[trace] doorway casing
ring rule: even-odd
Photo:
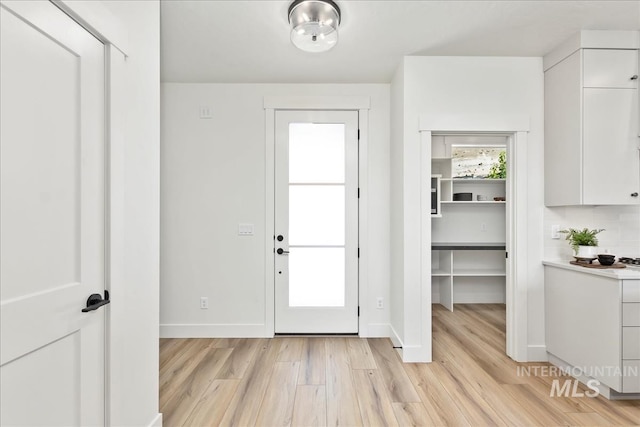
[[[368,220],[367,216],[368,190],[367,180],[368,172],[368,115],[370,107],[370,98],[366,96],[273,96],[264,98],[265,120],[266,125],[265,134],[265,268],[265,337],[271,337],[275,336],[275,276],[274,265],[275,207],[274,203],[275,187],[275,112],[279,110],[316,110],[357,111],[359,116],[358,185],[360,192],[358,203],[358,245],[360,249],[358,263],[358,303],[361,308],[359,312],[358,326],[359,336],[369,336],[368,325],[368,311],[366,306],[361,303],[367,300],[368,281],[367,262],[368,258],[367,241]]]
[[[529,117],[524,115],[425,115],[420,117],[419,130],[421,134],[421,186],[420,204],[421,210],[420,294],[407,299],[421,305],[415,309],[420,313],[420,324],[424,326],[420,331],[422,346],[411,354],[403,354],[404,361],[419,361],[428,362],[432,360],[431,278],[431,219],[430,208],[431,147],[433,134],[494,134],[507,136],[507,176],[509,177],[506,191],[507,207],[507,239],[506,243],[507,255],[506,308],[507,312],[506,349],[507,355],[516,361],[528,361],[527,276],[527,230],[526,226],[528,210],[527,193],[527,136],[530,128]]]

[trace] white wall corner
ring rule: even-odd
[[[148,427],[162,427],[163,425],[163,415],[162,413],[158,413],[151,422],[151,423],[148,424]]]
[[[389,337],[391,340],[394,347],[398,348],[402,348],[403,346],[402,340],[401,340],[399,335],[395,330],[391,324],[389,324]]]
[[[527,353],[527,362],[548,362],[548,355],[546,345],[529,345]]]

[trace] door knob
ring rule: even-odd
[[[289,251],[286,251],[281,248],[279,248],[276,250],[277,254],[281,255],[284,254],[289,254]]]
[[[281,235],[279,235],[276,237],[277,241],[283,241],[284,237]]]
[[[110,303],[109,292],[105,289],[105,296],[104,300],[100,294],[91,294],[87,300],[86,307],[80,310],[85,313],[87,312],[96,310],[101,307]]]

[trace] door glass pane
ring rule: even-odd
[[[289,261],[289,307],[343,307],[345,302],[345,248],[290,248]]]
[[[338,124],[290,123],[289,128],[289,183],[345,183],[345,124]]]
[[[290,185],[289,190],[289,245],[345,245],[345,192],[344,186],[340,185],[327,186],[323,185]]]

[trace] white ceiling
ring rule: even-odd
[[[640,30],[640,1],[427,1],[337,0],[343,15],[338,45],[331,51],[319,54],[310,54],[299,51],[290,43],[287,11],[290,1],[251,0],[244,1],[198,0],[161,0],[161,32],[162,80],[167,82],[266,83],[372,83],[389,82],[402,57],[407,55],[520,56],[542,56],[580,29],[605,30]]]

